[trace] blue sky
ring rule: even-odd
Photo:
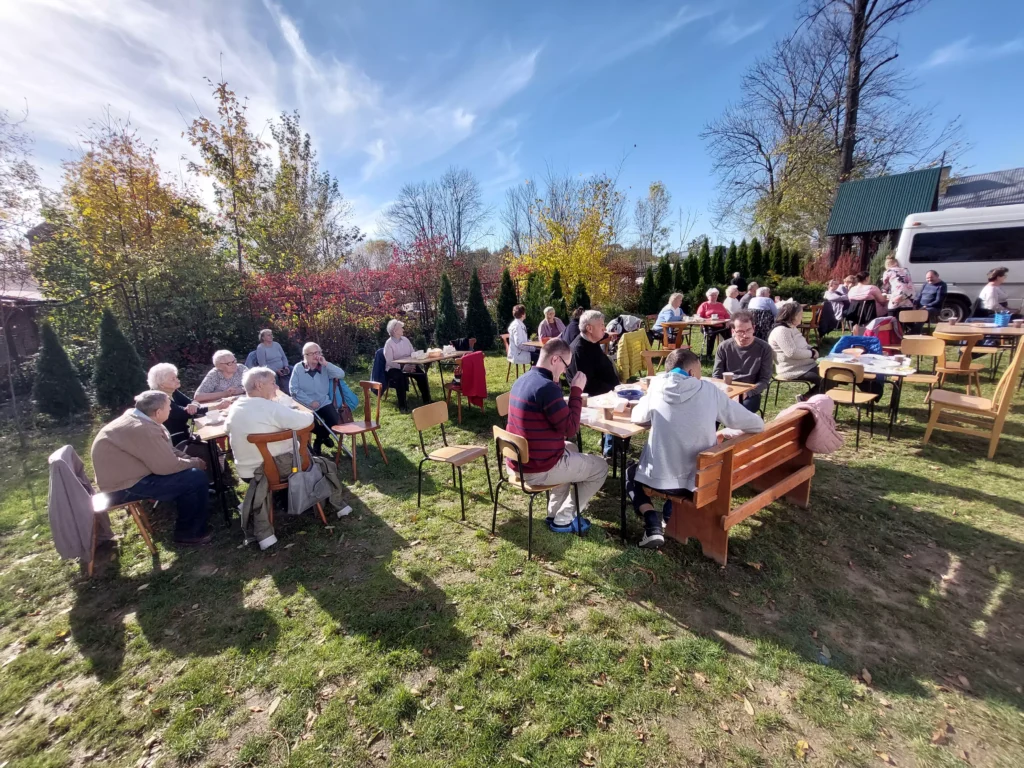
[[[507,186],[542,174],[546,167],[576,174],[615,173],[632,198],[643,193],[653,179],[665,182],[675,205],[700,216],[695,232],[711,231],[708,215],[715,182],[699,131],[735,97],[745,68],[793,28],[797,3],[726,0],[703,2],[416,2],[308,0],[147,3],[136,0],[20,0],[0,6],[0,107],[16,113],[27,106],[38,161],[49,184],[59,181],[59,161],[72,153],[82,129],[108,105],[115,117],[129,116],[144,137],[157,141],[163,167],[175,174],[192,151],[180,135],[186,119],[211,106],[203,75],[217,79],[221,66],[228,81],[250,100],[253,121],[260,124],[283,109],[299,109],[325,164],[338,177],[360,225],[372,233],[379,213],[403,183],[436,177],[452,164],[470,168],[482,182],[488,203],[499,209]],[[899,28],[901,64],[917,78],[914,102],[935,105],[939,119],[961,115],[971,147],[961,164],[976,172],[1024,166],[1024,148],[1019,125],[1024,116],[1024,87],[1018,74],[1024,64],[1024,4],[1007,0],[935,0]]]

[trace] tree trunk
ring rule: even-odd
[[[9,341],[8,330],[9,320],[13,312],[8,317],[0,310],[0,318],[4,331],[3,338],[6,351],[6,368],[11,400],[12,416],[18,435],[20,449],[26,449],[28,445],[25,431],[21,422],[13,376],[12,363],[15,352],[13,344]]]
[[[856,142],[861,83],[862,56],[866,33],[866,15],[868,0],[853,0],[850,24],[850,38],[848,44],[848,66],[846,82],[845,109],[843,131],[840,150],[841,158],[840,181],[848,180],[854,167],[854,151]]]

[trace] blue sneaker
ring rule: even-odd
[[[588,532],[590,525],[590,521],[582,517],[576,517],[568,525],[556,525],[553,520],[548,519],[548,526],[551,531],[557,533],[571,533]]]

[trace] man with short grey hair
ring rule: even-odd
[[[774,318],[777,314],[777,307],[774,301],[770,298],[771,294],[770,288],[764,286],[757,289],[755,298],[751,299],[746,308],[751,311],[760,310],[770,311]]]
[[[314,421],[311,412],[294,409],[276,399],[279,391],[276,382],[276,372],[267,367],[257,367],[248,371],[242,380],[247,396],[234,402],[228,410],[226,425],[238,476],[245,480],[250,480],[263,461],[257,446],[247,441],[250,434],[265,434],[306,428]],[[281,455],[292,451],[291,439],[267,444],[271,456]]]
[[[758,285],[757,283],[752,281],[747,285],[747,292],[740,297],[740,303],[741,309],[747,309],[750,301],[757,295]]]
[[[586,374],[585,393],[589,396],[597,396],[613,390],[620,382],[615,366],[606,353],[601,343],[606,337],[604,315],[598,310],[587,310],[581,316],[579,321],[580,335],[571,343],[572,359],[571,371],[567,376],[573,376],[578,372]],[[612,452],[613,438],[606,434],[604,441],[604,455],[609,458]]]
[[[148,390],[135,397],[135,406],[101,429],[92,444],[92,460],[99,490],[109,494],[116,503],[149,499],[176,502],[178,510],[175,532],[175,542],[181,545],[194,546],[208,543],[213,536],[206,531],[208,512],[208,480],[203,459],[186,456],[172,447],[170,437],[163,423],[170,415],[171,398],[163,391]]]

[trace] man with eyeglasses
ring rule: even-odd
[[[759,412],[762,394],[767,388],[773,374],[773,354],[771,345],[755,336],[752,313],[742,310],[731,317],[732,338],[720,344],[716,353],[712,377],[721,378],[724,372],[733,372],[735,381],[756,385],[753,389],[746,392],[741,396],[740,402],[750,412]]]
[[[550,492],[547,521],[550,529],[557,533],[571,533],[588,530],[590,523],[581,516],[587,504],[603,485],[608,472],[607,464],[601,457],[581,453],[572,441],[579,429],[582,405],[582,395],[587,383],[587,374],[578,371],[571,379],[569,402],[565,402],[558,379],[568,369],[571,358],[570,346],[560,339],[552,339],[542,347],[537,364],[517,380],[511,389],[507,430],[526,439],[529,447],[529,461],[521,468],[525,481],[532,485],[557,485]],[[577,528],[575,503],[570,483],[577,483],[580,508]],[[514,470],[518,469],[516,462],[509,460],[507,465]]]
[[[228,350],[219,350],[213,354],[213,362],[214,368],[209,371],[197,389],[193,399],[200,403],[209,403],[220,400],[225,397],[241,396],[245,391],[242,384],[242,377],[247,370],[246,366],[239,364],[234,354]]]

